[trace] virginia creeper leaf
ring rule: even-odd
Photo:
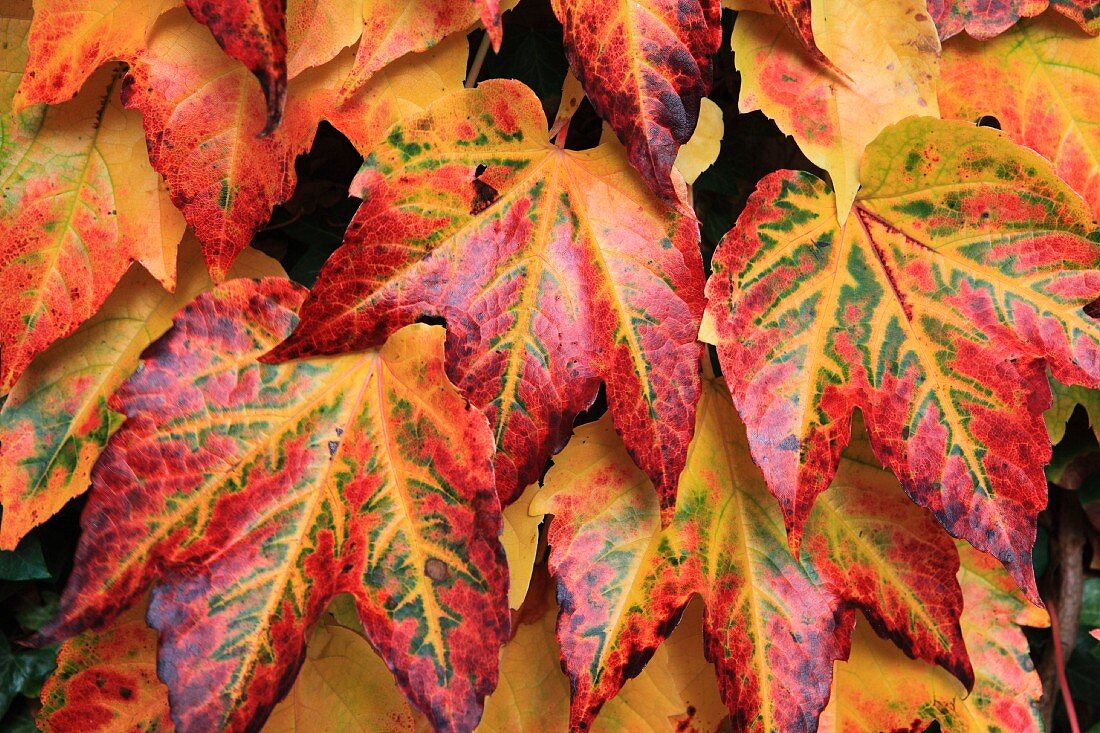
[[[1056,445],[1061,442],[1065,435],[1067,422],[1079,404],[1085,409],[1094,434],[1100,442],[1100,391],[1076,386],[1067,386],[1052,380],[1051,387],[1053,401],[1051,407],[1043,414],[1051,444]]]
[[[70,733],[78,730],[87,733],[129,733],[139,731],[150,733],[167,733],[173,730],[168,708],[167,689],[157,676],[156,634],[145,622],[146,602],[138,602],[101,631],[87,631],[65,642],[58,653],[58,669],[46,682],[41,691],[42,706],[36,721],[42,733]]]
[[[393,61],[408,53],[424,51],[451,34],[464,34],[476,24],[480,15],[479,9],[487,0],[403,0],[395,3],[391,0],[361,0],[361,40],[352,66],[343,84],[340,94],[341,101],[346,101],[369,81],[372,75]]]
[[[316,731],[363,733],[412,731],[418,716],[401,696],[386,665],[363,636],[325,618],[312,633],[302,667],[289,694],[273,711],[261,733],[305,733]]]
[[[478,8],[481,20],[492,43],[493,50],[499,52],[503,36],[500,0],[472,0]]]
[[[6,394],[34,356],[58,339],[69,334],[97,310],[133,261],[139,261],[166,286],[174,285],[175,249],[183,232],[183,222],[164,195],[160,181],[147,163],[138,114],[123,110],[118,97],[119,69],[107,66],[97,71],[77,98],[56,107],[36,106],[12,115],[12,95],[27,58],[27,20],[0,18],[0,203],[0,325],[0,394]]]
[[[866,418],[876,456],[896,474],[912,499],[931,510],[949,532],[1000,558],[1030,598],[1037,599],[1031,561],[1036,515],[1046,503],[1047,489],[1042,467],[1051,454],[1041,415],[1049,403],[1044,360],[1061,382],[1100,385],[1099,327],[1084,307],[1100,294],[1100,246],[1085,237],[1092,228],[1088,209],[1041,157],[1014,144],[995,130],[913,117],[889,128],[869,147],[861,169],[863,187],[845,226],[837,222],[828,185],[810,174],[782,171],[762,179],[736,226],[716,252],[708,293],[720,357],[739,412],[745,418],[753,454],[782,505],[793,547],[815,497],[828,485],[849,432],[851,412],[858,406]]]
[[[707,98],[702,98],[698,124],[690,140],[680,148],[675,161],[675,167],[681,174],[688,185],[692,185],[701,173],[710,167],[718,157],[724,133],[723,113],[720,107]]]
[[[55,514],[66,502],[88,489],[92,467],[123,417],[108,407],[108,399],[137,366],[141,352],[169,328],[175,313],[211,284],[194,238],[187,237],[181,247],[176,291],[168,294],[146,271],[132,267],[96,314],[80,326],[75,333],[37,357],[16,384],[0,411],[0,506],[0,549],[12,549],[33,528]],[[249,248],[230,271],[234,277],[255,277],[285,274],[277,262]]]
[[[277,132],[257,141],[267,118],[257,83],[245,67],[221,53],[206,29],[196,24],[183,10],[166,13],[148,40],[148,50],[131,65],[122,96],[128,108],[140,110],[148,140],[150,161],[165,180],[172,198],[200,239],[209,269],[216,280],[221,280],[237,255],[269,216],[272,205],[288,199],[295,183],[294,158],[309,147],[322,111],[311,81],[323,74],[316,69],[300,76],[290,90],[291,108]]]
[[[850,78],[844,79],[811,59],[777,17],[750,12],[738,15],[731,39],[736,67],[741,74],[740,112],[759,110],[774,120],[783,132],[792,136],[808,159],[828,172],[836,193],[836,207],[842,222],[860,185],[859,166],[864,148],[886,127],[910,115],[938,115],[935,88],[940,47],[935,28],[926,14],[923,0],[834,0],[813,3],[813,28],[818,47]]]
[[[362,20],[361,16],[363,0],[289,0],[286,11],[287,55],[287,75],[291,79],[307,69],[325,64],[335,58],[343,49],[351,46],[359,39],[362,29]]]
[[[1094,218],[1100,217],[1100,111],[1089,101],[1100,94],[1100,48],[1095,40],[1080,37],[1065,21],[1052,16],[1021,23],[990,42],[979,43],[963,36],[945,45],[939,91],[940,108],[945,118],[965,119],[976,122],[984,115],[995,116],[1003,132],[1019,143],[1037,151],[1053,163],[1055,171],[1089,203]]]
[[[146,605],[143,601],[117,618],[103,631],[86,631],[62,644],[58,659],[58,670],[41,690],[43,706],[37,721],[42,733],[135,733],[166,733],[175,730],[169,715],[168,689],[157,677],[156,632],[145,623]],[[262,733],[303,733],[307,731],[359,731],[363,733],[413,731],[415,714],[400,694],[388,669],[364,637],[324,616],[313,632],[299,674],[286,698],[275,707]]]
[[[856,626],[850,660],[836,664],[834,687],[829,706],[822,715],[820,733],[878,732],[884,730],[924,730],[934,719],[948,733],[1038,733],[1043,730],[1039,708],[1042,686],[1030,659],[1028,643],[1018,625],[1048,626],[1046,613],[1026,602],[1015,590],[1012,581],[993,559],[961,544],[958,549],[963,560],[959,576],[965,599],[961,627],[975,667],[976,683],[970,694],[957,681],[937,668],[903,657],[896,649],[869,633],[865,623]]]
[[[994,3],[983,0],[928,0],[927,7],[935,23],[941,40],[946,40],[965,30],[974,39],[987,40],[1005,31],[1022,18],[1028,18],[1040,14],[1049,6],[1076,22],[1084,30],[1094,36],[1100,33],[1100,3],[1096,0],[1000,0]]]
[[[606,384],[609,409],[634,458],[653,477],[665,509],[670,511],[693,426],[696,400],[701,267],[696,220],[678,205],[656,202],[627,163],[617,143],[579,152],[559,149],[547,140],[546,120],[539,100],[518,81],[493,80],[441,99],[424,114],[401,123],[370,153],[351,190],[364,200],[340,248],[326,264],[302,312],[302,325],[269,358],[274,360],[369,347],[423,314],[445,317],[448,324],[448,373],[467,397],[487,414],[496,434],[498,492],[505,503],[538,478],[548,457],[563,446],[576,415],[593,403],[601,380]]]
[[[128,106],[142,110],[153,166],[164,176],[173,199],[203,244],[204,256],[215,280],[220,280],[237,255],[269,217],[272,206],[289,199],[296,181],[294,159],[310,146],[319,120],[329,116],[357,145],[368,145],[404,113],[418,110],[452,82],[421,85],[428,73],[417,74],[417,60],[439,72],[439,54],[420,58],[389,70],[349,100],[345,110],[336,111],[337,92],[350,64],[350,52],[321,67],[308,69],[290,81],[287,112],[279,129],[264,139],[255,139],[265,124],[264,101],[249,71],[220,52],[207,32],[180,10],[166,15],[150,37],[148,53],[132,65],[124,96]],[[448,46],[443,58],[453,59],[453,46]]]
[[[435,100],[463,87],[470,46],[465,36],[456,33],[422,53],[407,55],[389,64],[372,76],[370,82],[342,104],[334,104],[326,110],[326,118],[348,138],[364,157],[370,154],[395,122],[420,114]],[[339,59],[332,75],[340,79],[351,67],[351,55],[347,54]]]
[[[501,540],[508,560],[509,574],[509,607],[514,610],[519,608],[527,595],[539,546],[539,529],[543,517],[529,513],[530,503],[538,490],[538,484],[531,484],[517,500],[503,510],[504,529]]]
[[[169,688],[175,725],[181,732],[255,729],[291,684],[302,658],[308,631],[337,593],[352,593],[366,633],[415,705],[441,730],[471,730],[480,715],[481,700],[495,686],[498,648],[508,633],[507,574],[499,539],[501,520],[491,472],[492,436],[482,416],[465,402],[443,376],[442,329],[420,325],[398,332],[380,349],[337,358],[265,366],[255,360],[291,332],[305,290],[285,280],[236,280],[201,296],[178,317],[174,328],[151,349],[141,369],[116,393],[112,406],[128,416],[95,467],[72,576],[62,597],[59,616],[38,633],[38,642],[104,626],[153,585],[147,618],[160,635],[158,670]]]
[[[286,101],[287,87],[287,69],[286,0],[184,0],[184,3],[195,19],[207,26],[219,44],[229,56],[243,63],[257,78],[263,91],[267,106],[266,120],[260,136],[269,135],[280,123]]]
[[[93,72],[110,60],[132,61],[141,53],[153,25],[163,12],[179,4],[179,0],[35,0],[34,14],[27,42],[29,46],[29,61],[15,97],[14,106],[18,112],[36,103],[56,104],[73,98]]]
[[[678,148],[689,140],[697,123],[700,101],[709,91],[712,77],[711,58],[721,43],[721,8],[719,0],[553,0],[553,7],[564,28],[566,51],[572,68],[597,112],[607,120],[627,149],[629,160],[656,195],[670,200],[676,196],[671,174]]]
[[[588,730],[594,733],[663,733],[672,730],[688,733],[710,733],[721,730],[726,711],[716,686],[713,667],[702,657],[702,616],[700,603],[690,603],[681,623],[637,677],[629,681],[618,695],[607,703]],[[478,729],[479,733],[513,733],[517,731],[563,731],[568,729],[569,683],[560,666],[558,647],[554,634],[557,606],[552,597],[543,600],[545,611],[531,621],[518,626],[514,637],[504,648],[501,659],[501,682],[496,692],[487,699],[484,719]]]
[[[555,515],[549,531],[551,571],[557,576],[562,609],[557,626],[563,661],[572,681],[572,726],[582,725],[637,671],[669,633],[693,592],[704,598],[706,655],[717,666],[720,686],[736,730],[809,730],[827,701],[833,661],[847,653],[843,611],[849,603],[865,607],[876,617],[876,627],[896,638],[907,650],[942,662],[969,680],[969,670],[957,621],[962,599],[953,575],[957,565],[950,541],[899,495],[887,472],[848,461],[828,501],[811,522],[803,564],[796,563],[784,547],[781,517],[749,455],[742,431],[724,389],[709,381],[699,407],[699,423],[679,491],[677,513],[668,529],[660,529],[655,498],[646,478],[630,461],[605,420],[581,428],[547,476],[531,510]]]

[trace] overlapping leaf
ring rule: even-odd
[[[367,83],[374,74],[391,62],[408,53],[424,51],[449,35],[464,33],[472,28],[481,16],[480,8],[487,8],[489,0],[405,0],[398,2],[387,0],[361,0],[360,16],[355,20],[361,23],[361,42],[340,92],[341,101],[348,100]]]
[[[37,640],[56,639],[108,623],[153,584],[148,620],[160,632],[159,671],[170,691],[174,721],[179,731],[253,730],[290,686],[301,660],[308,631],[335,594],[351,592],[371,643],[381,652],[408,696],[442,730],[471,730],[480,715],[481,700],[495,686],[498,646],[508,637],[507,576],[498,535],[502,525],[491,472],[492,436],[483,417],[465,402],[443,376],[441,329],[418,325],[394,335],[382,349],[336,358],[273,366],[255,361],[290,332],[305,291],[285,280],[236,280],[198,298],[153,348],[143,366],[119,391],[112,406],[128,415],[95,468],[72,576],[61,601],[61,614],[38,634]]]
[[[883,730],[923,730],[935,720],[949,733],[1038,733],[1043,730],[1038,703],[1043,690],[1030,660],[1028,642],[1018,625],[1047,626],[1047,614],[1024,600],[1013,587],[1013,583],[993,559],[961,544],[959,550],[963,561],[959,576],[965,598],[962,630],[975,667],[976,683],[969,695],[958,681],[936,668],[903,657],[897,650],[870,634],[863,623],[856,626],[850,660],[837,664],[832,699],[822,716],[820,733],[875,732]]]
[[[167,702],[167,689],[156,675],[156,634],[145,622],[146,603],[140,601],[101,631],[87,631],[65,642],[59,649],[56,672],[46,681],[41,693],[43,706],[37,717],[38,728],[45,733],[67,733],[78,730],[88,733],[128,733],[135,731],[166,733],[173,730]]]
[[[615,143],[580,152],[561,150],[548,142],[541,102],[517,81],[492,81],[440,100],[424,114],[393,128],[384,144],[375,147],[352,187],[365,200],[348,230],[343,247],[330,258],[302,312],[302,325],[270,358],[279,359],[372,346],[400,326],[428,314],[448,319],[448,373],[471,402],[486,412],[496,434],[498,491],[506,502],[540,475],[547,458],[565,443],[575,416],[593,402],[602,379],[615,424],[635,459],[654,479],[666,510],[670,510],[692,431],[698,390],[696,335],[701,304],[701,262],[696,221],[681,207],[654,201]]]
[[[671,730],[687,733],[711,733],[722,730],[726,712],[715,682],[713,666],[702,657],[701,605],[694,603],[689,605],[680,624],[636,678],[629,681],[615,698],[609,701],[587,729],[595,733],[664,733]],[[486,702],[486,712],[478,733],[513,733],[517,731],[565,731],[569,725],[569,683],[561,668],[554,632],[558,605],[547,597],[544,612],[531,621],[520,626],[502,654],[500,687]]]
[[[70,733],[78,729],[84,733],[168,733],[174,729],[169,713],[168,690],[157,677],[156,632],[145,623],[146,604],[140,602],[101,631],[86,631],[62,645],[58,660],[58,670],[42,689],[43,706],[36,721],[43,733]],[[292,733],[306,731],[413,731],[415,716],[396,687],[388,669],[363,636],[324,617],[312,633],[299,674],[286,698],[275,707],[262,733]]]
[[[554,9],[564,28],[566,48],[571,67],[598,113],[608,121],[626,147],[630,161],[656,194],[670,200],[676,195],[670,173],[679,147],[690,139],[698,118],[700,101],[711,89],[711,58],[721,43],[720,0],[645,0],[637,3],[624,0],[553,0]]]
[[[1019,143],[1033,149],[1051,161],[1057,174],[1088,201],[1094,217],[1100,216],[1100,111],[1092,102],[1100,93],[1100,43],[1074,33],[1065,21],[1051,16],[1019,24],[996,39],[981,44],[963,36],[945,45],[939,91],[940,108],[945,118],[965,119],[976,122],[984,115],[994,115],[1003,131]]]
[[[1082,29],[1094,36],[1100,33],[1100,3],[1095,0],[1000,0],[994,3],[983,0],[928,0],[927,7],[936,25],[940,38],[946,40],[965,30],[974,39],[987,40],[1005,31],[1022,18],[1028,18],[1040,14],[1050,6],[1079,24]]]
[[[382,659],[374,652],[367,640],[354,630],[323,619],[312,634],[302,667],[289,694],[273,711],[262,733],[303,733],[318,731],[373,733],[377,731],[397,732],[413,729],[417,715],[408,705],[394,684],[393,678]]]
[[[1067,422],[1078,405],[1085,408],[1090,424],[1100,440],[1100,391],[1076,386],[1066,386],[1056,382],[1051,383],[1053,401],[1051,407],[1043,414],[1051,444],[1057,445],[1065,435]]]
[[[263,91],[267,106],[267,116],[261,135],[269,135],[280,124],[287,94],[287,40],[285,15],[287,0],[184,0],[184,3],[195,19],[207,26],[219,44],[229,56],[243,63],[257,78]]]
[[[5,283],[0,293],[0,394],[6,394],[34,356],[58,339],[69,334],[96,311],[133,261],[139,261],[165,285],[173,285],[176,249],[184,224],[164,195],[160,182],[146,160],[139,116],[123,109],[118,99],[119,69],[106,67],[95,73],[77,99],[55,107],[36,106],[12,115],[12,96],[27,59],[28,21],[0,17],[0,181],[0,278]]]
[[[149,41],[148,51],[131,66],[125,93],[126,105],[142,111],[152,165],[164,176],[174,201],[198,235],[211,273],[219,280],[259,227],[268,219],[272,207],[290,197],[296,181],[294,159],[310,146],[319,120],[329,116],[359,145],[375,139],[415,102],[423,105],[441,90],[437,85],[424,85],[415,70],[415,61],[432,62],[424,56],[386,71],[337,111],[336,97],[351,60],[342,56],[319,68],[306,69],[289,83],[287,112],[278,130],[263,139],[257,139],[267,120],[262,96],[249,70],[219,52],[206,30],[196,24],[182,11],[174,11],[161,19]],[[446,82],[458,87],[461,78]]]
[[[819,49],[849,78],[844,79],[809,56],[777,17],[755,13],[739,14],[731,39],[735,62],[742,79],[739,107],[743,113],[759,109],[778,123],[780,130],[792,136],[808,159],[828,172],[836,192],[837,210],[843,221],[860,183],[859,164],[864,149],[882,129],[910,115],[937,115],[935,82],[938,72],[939,42],[922,0],[840,0],[813,4],[813,29]]]
[[[163,12],[179,4],[180,0],[35,0],[33,21],[27,40],[29,51],[28,69],[20,81],[14,104],[17,111],[37,103],[55,104],[73,98],[92,74],[107,62],[113,60],[133,61],[144,48],[147,36],[156,21]]]
[[[146,271],[132,268],[96,314],[72,335],[37,357],[15,386],[0,410],[0,506],[0,549],[14,549],[27,532],[53,515],[69,500],[83,493],[89,485],[92,466],[123,418],[108,407],[108,399],[136,367],[142,350],[167,330],[175,313],[211,284],[194,238],[187,238],[181,248],[180,270],[174,294],[166,292]],[[231,272],[232,276],[262,276],[284,274],[279,264],[254,250],[246,250]]]
[[[1048,495],[1042,468],[1051,454],[1041,415],[1049,403],[1045,364],[1061,382],[1100,386],[1100,329],[1085,307],[1100,294],[1100,246],[1085,237],[1093,228],[1087,208],[1038,155],[1017,146],[994,130],[915,117],[886,130],[869,149],[862,166],[863,188],[846,225],[837,222],[828,185],[811,175],[786,171],[765,177],[715,256],[708,308],[716,326],[719,352],[738,410],[747,422],[752,452],[783,508],[794,545],[816,496],[827,487],[849,433],[851,413],[857,406],[865,415],[876,455],[894,471],[913,500],[930,509],[949,532],[1000,558],[1032,599],[1037,598],[1031,562],[1036,517]]]
[[[706,657],[716,665],[721,689],[736,730],[794,731],[811,729],[828,699],[833,661],[846,656],[849,603],[867,609],[878,629],[896,639],[907,651],[941,662],[969,681],[970,671],[958,626],[961,596],[953,575],[958,566],[949,540],[917,509],[904,500],[883,470],[847,461],[833,490],[810,524],[803,563],[796,563],[785,547],[781,517],[747,451],[742,430],[724,389],[709,381],[699,407],[699,424],[680,487],[676,515],[667,529],[660,528],[656,498],[646,477],[634,467],[605,420],[582,428],[553,467],[531,510],[555,515],[549,533],[551,571],[557,576],[561,609],[558,626],[563,662],[572,682],[572,726],[583,726],[641,667],[665,639],[693,593],[702,596],[706,609],[704,626]]]

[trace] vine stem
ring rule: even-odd
[[[1075,712],[1065,676],[1065,650],[1073,648],[1080,617],[1083,593],[1085,534],[1086,519],[1080,503],[1074,492],[1056,488],[1051,491],[1050,511],[1053,525],[1051,535],[1051,562],[1044,577],[1046,590],[1042,596],[1051,618],[1052,648],[1038,664],[1044,692],[1040,708],[1047,731],[1051,728],[1054,704],[1060,689],[1073,732],[1079,733]]]
[[[1061,693],[1066,710],[1071,733],[1081,733],[1071,693],[1065,673],[1065,663],[1057,609],[1047,602],[1050,617],[1053,640],[1053,650],[1057,677]]]
[[[464,83],[464,87],[468,89],[473,87],[477,80],[491,44],[487,31],[483,36],[467,76]]]

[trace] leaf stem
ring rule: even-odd
[[[477,80],[491,44],[491,40],[487,31],[483,36],[464,83],[464,87],[468,89],[473,87]]]

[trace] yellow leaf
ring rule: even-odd
[[[693,185],[699,175],[714,163],[719,153],[724,132],[723,114],[721,108],[708,98],[702,98],[701,103],[699,120],[694,133],[687,143],[680,148],[676,159],[675,166],[683,176],[687,184]]]
[[[532,500],[539,489],[538,484],[532,484],[520,496],[517,500],[503,510],[504,528],[501,540],[507,559],[510,579],[509,594],[509,607],[514,610],[519,608],[526,596],[530,583],[539,542],[539,528],[542,521],[542,515],[531,515],[529,509]]]
[[[859,164],[864,148],[886,127],[910,115],[938,115],[935,84],[938,73],[939,40],[923,0],[818,0],[812,4],[813,35],[822,53],[850,78],[842,79],[811,58],[778,17],[746,12],[737,17],[731,41],[742,80],[739,108],[743,113],[759,109],[776,121],[781,131],[792,136],[808,159],[828,172],[835,191],[839,222],[844,223],[859,185]]]
[[[354,631],[332,622],[324,621],[316,628],[309,643],[305,660],[291,691],[275,708],[263,729],[263,733],[374,733],[380,731],[391,733],[413,730],[416,716],[395,685],[391,673],[366,639]]]

